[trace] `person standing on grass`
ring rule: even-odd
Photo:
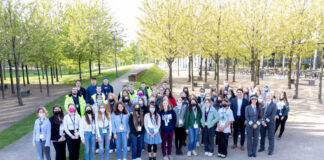
[[[109,108],[105,104],[101,103],[99,106],[99,111],[96,118],[96,131],[98,139],[99,145],[99,160],[104,160],[102,159],[108,160],[109,158],[110,140],[111,140],[112,132],[112,127],[111,116]]]
[[[64,126],[64,130],[66,134],[66,137],[69,155],[69,160],[78,160],[79,158],[80,142],[79,125],[80,119],[80,115],[75,113],[76,110],[74,104],[70,104],[68,105],[68,109],[69,113],[68,114],[64,116],[63,124]]]
[[[187,107],[187,105],[184,105],[183,102],[182,98],[178,98],[177,107],[174,108],[174,112],[176,113],[177,121],[175,129],[174,128],[175,134],[175,141],[176,151],[176,155],[183,155],[182,148],[183,143],[186,139],[186,134],[184,125],[185,119],[185,114]]]
[[[288,113],[290,109],[289,106],[289,101],[288,103],[286,92],[281,92],[279,99],[277,103],[277,113],[275,117],[276,120],[276,124],[275,133],[279,127],[280,126],[281,126],[280,131],[278,138],[278,140],[280,140],[285,129],[285,125],[288,118]]]
[[[120,101],[117,105],[117,107],[112,115],[112,121],[114,138],[116,139],[116,144],[117,152],[116,150],[117,156],[117,160],[119,160],[121,159],[121,155],[123,152],[123,159],[126,160],[127,156],[127,141],[129,137],[129,130],[130,132],[129,125],[129,114],[126,109],[123,103],[121,102]]]
[[[234,120],[233,112],[232,111],[229,106],[229,102],[228,98],[224,98],[222,101],[222,105],[225,107],[220,108],[218,111],[220,118],[219,122],[217,124],[217,129],[219,141],[218,152],[218,157],[226,158],[228,153],[227,150],[228,144],[228,140],[229,136],[231,133],[231,124]]]
[[[172,150],[172,144],[174,129],[176,125],[177,120],[175,112],[172,109],[170,102],[168,100],[164,100],[166,101],[163,101],[160,108],[159,114],[161,118],[161,129],[162,143],[161,147],[162,151],[162,154],[164,158],[164,160],[173,160],[173,157],[171,156]],[[166,149],[167,147],[167,151]]]
[[[97,86],[96,79],[95,77],[91,77],[91,84],[87,87],[86,92],[86,103],[89,104],[93,105],[94,103],[91,97],[91,96],[97,92],[96,87]]]
[[[150,104],[149,107],[149,113],[145,114],[144,119],[144,124],[146,132],[144,136],[144,142],[146,142],[148,147],[147,146],[149,160],[156,160],[157,144],[159,144],[162,142],[160,134],[161,120],[160,116],[157,112],[157,108],[154,104]]]
[[[65,99],[64,106],[66,112],[69,113],[69,107],[68,109],[69,104],[74,104],[75,108],[76,106],[76,110],[77,112],[76,113],[82,116],[84,115],[85,111],[85,110],[86,103],[84,99],[81,95],[79,95],[76,87],[73,87],[71,93],[72,94],[66,95]]]
[[[51,132],[51,124],[49,120],[47,119],[48,113],[45,107],[40,107],[39,109],[38,107],[36,114],[39,118],[35,121],[33,132],[33,146],[36,147],[39,159],[40,160],[44,160],[43,155],[45,152],[45,156],[47,160],[51,160],[50,153]]]
[[[195,99],[191,99],[191,103],[189,107],[186,111],[185,116],[185,126],[186,132],[189,136],[189,140],[188,151],[187,156],[191,156],[192,153],[195,156],[197,156],[196,147],[201,129],[200,130],[201,125],[200,121],[202,116],[202,113],[200,108]]]
[[[204,138],[203,140],[204,142],[204,147],[205,155],[210,157],[213,156],[214,148],[214,144],[215,126],[219,119],[219,116],[217,110],[213,107],[212,106],[212,102],[211,100],[206,98],[204,104],[202,108],[202,113],[204,113],[204,115],[202,115],[201,121]]]
[[[259,151],[260,152],[264,151],[265,147],[265,142],[266,132],[268,132],[268,138],[269,142],[268,155],[272,155],[274,150],[274,142],[275,124],[275,118],[277,110],[277,107],[275,103],[273,103],[271,99],[272,97],[270,93],[269,92],[266,96],[266,101],[264,107],[262,107],[262,112],[263,118],[261,128],[260,130],[261,134],[260,148]]]
[[[82,117],[80,121],[79,128],[81,140],[84,145],[84,155],[86,160],[94,160],[95,149],[96,139],[96,131],[95,116],[92,109],[90,105],[88,104],[86,107],[85,112],[86,112],[85,116]],[[89,150],[90,152],[90,157],[89,154]]]
[[[65,160],[66,158],[66,141],[63,123],[64,115],[63,111],[60,105],[57,104],[53,106],[53,116],[49,118],[51,125],[51,140],[55,149],[56,153],[56,160]]]
[[[76,80],[76,86],[78,91],[78,95],[82,95],[83,99],[87,98],[86,97],[86,89],[81,86],[82,85],[80,80]]]
[[[256,153],[259,137],[260,127],[262,119],[262,115],[260,106],[258,101],[258,97],[256,95],[252,95],[250,98],[250,102],[248,106],[245,109],[245,117],[247,124],[247,129],[246,127],[247,133],[247,146],[248,156],[251,157],[256,157]]]
[[[92,104],[90,103],[92,105],[98,102],[96,102],[98,96],[101,96],[104,103],[106,99],[105,98],[105,94],[103,93],[102,92],[101,86],[99,85],[97,85],[96,88],[96,93],[95,93],[91,96],[91,100]]]
[[[103,80],[103,84],[101,85],[102,93],[104,93],[105,97],[106,100],[109,94],[110,93],[114,93],[113,86],[109,84],[109,80],[108,77],[104,77]]]
[[[144,140],[143,136],[144,138],[144,115],[140,108],[139,104],[135,104],[133,108],[134,108],[134,110],[129,119],[130,132],[130,136],[132,147],[132,158],[133,160],[137,160],[141,159],[141,154],[144,143],[143,140]]]

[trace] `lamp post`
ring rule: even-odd
[[[116,38],[114,33],[113,37],[114,43],[114,51],[115,61],[116,75],[116,80],[118,77],[117,65],[116,52]]]

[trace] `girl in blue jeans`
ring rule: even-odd
[[[143,113],[140,109],[140,108],[139,104],[135,104],[133,108],[134,108],[133,114],[131,114],[129,120],[130,132],[130,136],[132,147],[132,159],[135,160],[141,159],[141,150],[143,147],[143,138],[142,138],[144,135],[144,118]]]
[[[87,105],[85,109],[85,113],[86,113],[80,120],[80,124],[79,128],[81,140],[84,145],[84,149],[85,159],[88,160],[94,160],[95,149],[96,137],[96,130],[95,117],[91,106],[89,105]],[[90,158],[89,155],[89,150],[90,152]]]
[[[107,108],[105,104],[100,104],[98,109],[99,111],[96,118],[96,125],[97,135],[99,143],[99,160],[103,160],[103,152],[105,152],[105,160],[108,160],[109,158],[109,151],[110,143],[112,132],[112,125],[111,121],[110,110],[108,106]]]
[[[121,147],[123,147],[123,159],[126,160],[127,156],[127,140],[129,137],[129,123],[128,125],[129,120],[129,116],[128,112],[125,108],[124,104],[121,102],[120,101],[117,105],[117,108],[112,115],[112,129],[114,136],[115,140],[116,138],[116,142],[117,152],[116,150],[117,156],[117,160],[120,160],[121,158]]]

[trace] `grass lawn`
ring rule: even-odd
[[[23,119],[6,129],[1,132],[0,133],[0,149],[1,149],[19,139],[33,130],[34,124],[35,121],[37,117],[35,113],[32,113],[32,114]],[[61,96],[55,100],[45,105],[46,108],[49,112],[51,117],[52,110],[52,106],[56,104],[61,104],[59,105],[64,106],[65,95]],[[96,76],[98,82],[102,82],[103,77],[109,77],[110,82],[111,82],[116,79],[115,75],[115,71],[109,71],[107,72],[103,72],[101,76]],[[118,73],[120,76],[126,73],[132,69],[130,68],[126,68],[118,70]],[[74,81],[78,78],[74,79],[74,77],[65,80],[64,83],[74,83]],[[89,86],[90,82],[89,78],[88,77],[87,80],[83,82],[83,87]]]

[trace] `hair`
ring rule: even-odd
[[[91,80],[96,80],[96,77],[91,77]]]
[[[87,104],[85,108],[85,112],[87,109],[88,108],[90,108],[91,112],[92,111],[91,115],[90,115],[93,121],[95,120],[95,116],[94,115],[93,110],[90,104]],[[90,124],[90,119],[88,114],[83,115],[85,116],[86,121],[90,126],[91,122]]]
[[[118,115],[122,113],[123,114],[128,114],[128,112],[125,107],[125,106],[122,102],[118,102],[114,111],[115,114]],[[122,105],[123,109],[122,112],[119,111],[118,106],[121,105]]]
[[[190,110],[188,111],[192,111],[193,107],[191,105],[192,102],[191,101],[195,101],[196,105],[195,106],[200,113],[201,111],[201,110],[196,99],[191,99],[190,102],[190,105],[188,109]]]
[[[236,92],[241,91],[243,94],[243,89],[242,88],[238,88],[236,91]]]
[[[111,96],[114,100],[113,108],[111,111],[110,108],[109,108],[110,112],[112,112],[116,110],[117,100],[114,94],[113,93],[109,93],[107,97],[107,103],[108,107],[112,107],[111,106],[111,104],[109,100]]]
[[[189,91],[188,87],[183,87],[183,92],[187,94],[186,95],[187,99],[189,99]],[[186,90],[188,91],[185,91]]]
[[[205,102],[209,101],[207,102],[209,102],[211,106],[209,107],[212,107],[212,100],[210,99],[205,99],[204,103]]]
[[[283,91],[280,93],[283,94],[284,98],[283,98],[285,102],[288,102],[287,96],[285,91]],[[281,94],[280,97],[279,97],[281,100]]]
[[[230,106],[229,105],[229,99],[226,97],[222,99],[222,101],[226,101],[227,102],[226,107]]]
[[[106,107],[108,106],[106,105],[103,103],[99,105],[98,108],[98,120],[102,120],[102,116],[103,114],[100,110],[100,109],[103,105],[105,109],[105,112],[104,113],[108,120],[110,120],[110,107]]]
[[[53,107],[53,113],[54,123],[57,124],[62,124],[63,122],[64,114],[62,108],[59,104],[55,104]],[[54,113],[54,109],[56,108],[58,108],[62,111],[61,112],[59,115],[55,115]],[[60,117],[61,119],[62,120],[59,119]]]
[[[165,83],[169,83],[167,81],[163,81],[163,85]]]
[[[70,108],[70,106],[74,106],[72,107],[75,108],[75,105],[73,103],[69,103],[71,104],[68,104],[68,108]]]
[[[44,114],[45,112],[45,117],[49,116],[48,115],[48,112],[46,108],[43,106],[41,107],[39,107],[36,112],[37,117],[38,115],[40,110],[43,110]]]
[[[142,84],[146,84],[143,80],[141,83]]]
[[[138,121],[137,116],[139,115],[140,116],[141,124],[139,125],[143,126],[144,120],[143,112],[142,111],[138,103],[137,103],[133,105],[133,121],[136,131],[139,131],[137,130],[138,128]],[[139,110],[140,108],[139,113],[138,115],[137,111],[135,111],[135,106],[139,106]]]
[[[163,102],[167,101],[166,102],[168,103],[168,107],[167,111],[170,111],[172,109],[171,106],[170,101],[168,100],[163,100],[161,104],[160,105],[160,110],[163,111],[164,111]]]
[[[81,84],[81,80],[76,80],[75,83],[80,82]]]
[[[205,93],[205,89],[204,88],[200,88],[199,92],[200,91],[204,91]]]
[[[155,114],[156,120],[157,125],[159,125],[158,122],[158,118],[157,109],[156,105],[152,104],[150,104],[148,108],[148,109],[151,108],[152,105],[155,109],[154,113],[153,114],[154,116]],[[153,123],[152,119],[152,113],[149,111],[150,118]]]
[[[99,87],[101,88],[101,85],[96,85],[96,88],[100,88]]]
[[[167,98],[172,98],[173,97],[172,94],[171,90],[168,88],[166,88],[164,92],[164,94],[166,94],[167,89],[169,91],[169,95],[166,95],[167,96],[169,97]]]
[[[129,102],[128,103],[129,106],[132,106],[131,100],[130,99],[128,91],[126,91],[127,95],[126,96],[122,95],[122,102],[124,103],[125,98],[128,97]],[[124,91],[123,90],[123,92],[124,92]]]
[[[261,109],[260,105],[258,101],[259,100],[255,100],[258,102],[256,102],[256,106],[258,114],[258,117],[259,119],[262,118]],[[249,104],[250,106],[252,103],[252,99],[250,99]]]

